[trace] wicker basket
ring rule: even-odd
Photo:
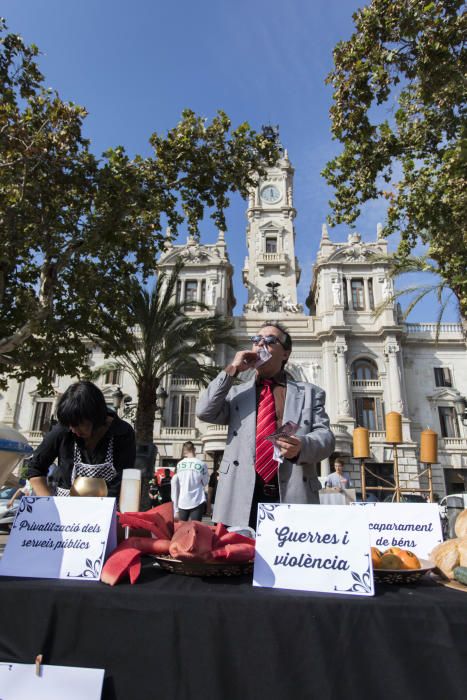
[[[161,568],[172,573],[190,576],[198,576],[202,577],[211,576],[238,576],[251,574],[253,570],[253,561],[245,562],[238,562],[216,561],[209,562],[183,561],[167,556],[160,555],[154,557]]]
[[[423,559],[419,561],[422,565],[420,569],[400,569],[396,570],[388,569],[373,569],[374,579],[376,583],[396,584],[409,584],[418,582],[425,574],[433,570],[436,566],[431,562]]]

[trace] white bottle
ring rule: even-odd
[[[122,473],[122,478],[119,503],[120,512],[135,512],[139,511],[141,494],[141,471],[138,469],[124,469]]]

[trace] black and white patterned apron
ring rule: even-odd
[[[81,452],[75,442],[73,468],[71,478],[72,485],[77,477],[103,478],[108,483],[112,481],[117,475],[116,469],[113,464],[113,435],[110,439],[106,454],[105,461],[100,464],[90,464],[83,462]],[[70,489],[65,489],[57,486],[56,496],[70,496]]]

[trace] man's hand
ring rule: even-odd
[[[255,365],[258,359],[257,353],[253,351],[238,351],[234,357],[231,365],[237,368],[237,373],[238,373],[254,368]]]
[[[297,457],[300,453],[301,449],[301,439],[294,436],[290,436],[288,437],[282,437],[276,439],[276,444],[280,450],[283,457],[287,459],[293,459]]]

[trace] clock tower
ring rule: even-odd
[[[295,254],[295,239],[294,220],[296,213],[293,204],[293,171],[286,149],[283,156],[274,167],[268,168],[265,176],[259,179],[257,185],[250,193],[247,214],[248,221],[247,232],[247,245],[248,251],[243,270],[243,281],[248,290],[248,301],[244,308],[244,314],[267,313],[295,314],[302,313],[302,307],[297,302],[297,286],[301,272]]]

